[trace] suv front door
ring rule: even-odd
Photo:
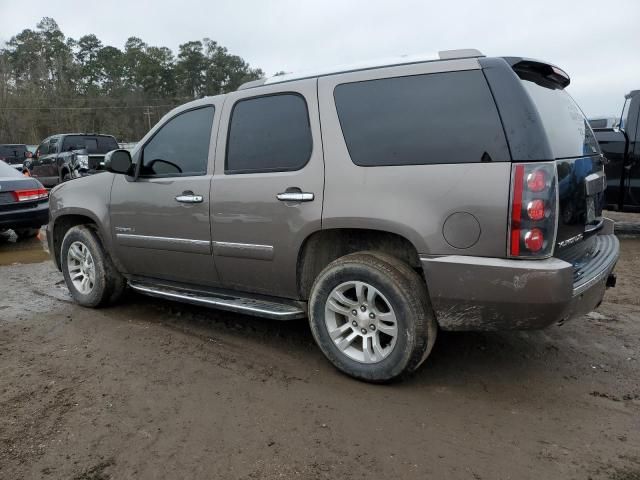
[[[260,88],[260,95],[249,89],[229,93],[225,102],[216,158],[216,167],[212,185],[212,229],[214,260],[223,285],[236,289],[293,298],[298,297],[296,271],[299,249],[307,236],[321,227],[324,175],[323,155],[318,112],[316,78]]]
[[[209,205],[214,148],[218,109],[216,103],[208,102],[201,106],[178,112],[152,131],[135,154],[137,178],[120,175],[115,176],[111,196],[111,225],[116,254],[128,273],[139,276],[202,285],[216,285],[218,279],[211,253],[210,218]]]
[[[47,139],[40,145],[36,151],[36,155],[31,162],[31,174],[48,187],[56,185],[59,181],[59,175],[57,161],[59,141],[59,137],[52,137]]]

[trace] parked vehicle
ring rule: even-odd
[[[23,165],[24,161],[31,158],[32,154],[24,144],[0,144],[0,160],[2,160],[16,169],[21,172],[23,171]]]
[[[47,187],[51,187],[65,181],[95,173],[103,169],[104,154],[119,147],[114,136],[89,133],[76,133],[55,135],[47,138],[38,146],[34,158],[25,164],[31,175],[37,178]]]
[[[610,117],[596,117],[588,119],[590,125],[592,129],[615,128],[619,127],[620,122],[620,118]]]
[[[139,143],[132,155],[126,150],[111,151],[105,158],[106,173],[67,183],[52,189],[48,240],[54,261],[62,271],[73,298],[82,305],[96,307],[116,300],[126,285],[145,294],[277,319],[309,318],[313,336],[326,357],[343,372],[366,381],[386,381],[416,369],[428,357],[439,330],[538,329],[590,311],[600,305],[606,285],[614,285],[613,269],[620,251],[611,220],[601,217],[604,179],[602,154],[585,117],[564,89],[570,83],[567,74],[553,65],[524,58],[486,58],[474,50],[442,52],[432,60],[402,58],[396,63],[363,66],[302,76],[285,75],[246,84],[236,92],[197,100],[170,111]]]
[[[38,180],[24,176],[13,167],[3,161],[0,161],[0,232],[12,228],[19,237],[26,238],[35,236],[38,232],[42,225],[46,224],[48,220],[48,192]]]
[[[609,207],[617,210],[640,211],[640,127],[640,90],[634,90],[625,96],[625,102],[618,128],[594,128],[595,135],[608,162],[605,167],[607,182],[606,202]]]

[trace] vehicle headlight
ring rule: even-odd
[[[89,159],[88,155],[76,155],[76,164],[81,168],[89,169]]]

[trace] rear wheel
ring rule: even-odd
[[[375,252],[364,252],[343,257],[333,262],[322,271],[314,283],[309,304],[311,330],[316,341],[327,358],[341,371],[359,379],[375,382],[385,382],[415,370],[429,354],[435,341],[437,326],[429,302],[425,285],[416,272],[407,265],[391,256]]]
[[[60,255],[60,262],[67,287],[75,301],[83,306],[92,307],[102,306],[117,300],[124,290],[125,282],[123,277],[116,269],[110,257],[105,251],[97,234],[91,227],[81,225],[70,228],[63,239]]]

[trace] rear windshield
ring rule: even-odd
[[[116,141],[113,137],[105,136],[90,136],[72,135],[64,138],[62,149],[63,152],[73,150],[77,150],[86,149],[89,154],[105,154],[113,150],[118,149],[118,145]]]
[[[544,86],[529,80],[521,79],[523,84],[535,104],[543,122],[546,133],[555,158],[567,158],[591,155],[599,152],[599,147],[590,125],[578,106],[569,94],[563,89]]]
[[[22,174],[19,172],[13,167],[4,162],[5,161],[0,160],[0,178],[22,177]]]
[[[20,161],[20,162],[24,161],[27,150],[26,145],[0,145],[0,158],[11,162]]]

